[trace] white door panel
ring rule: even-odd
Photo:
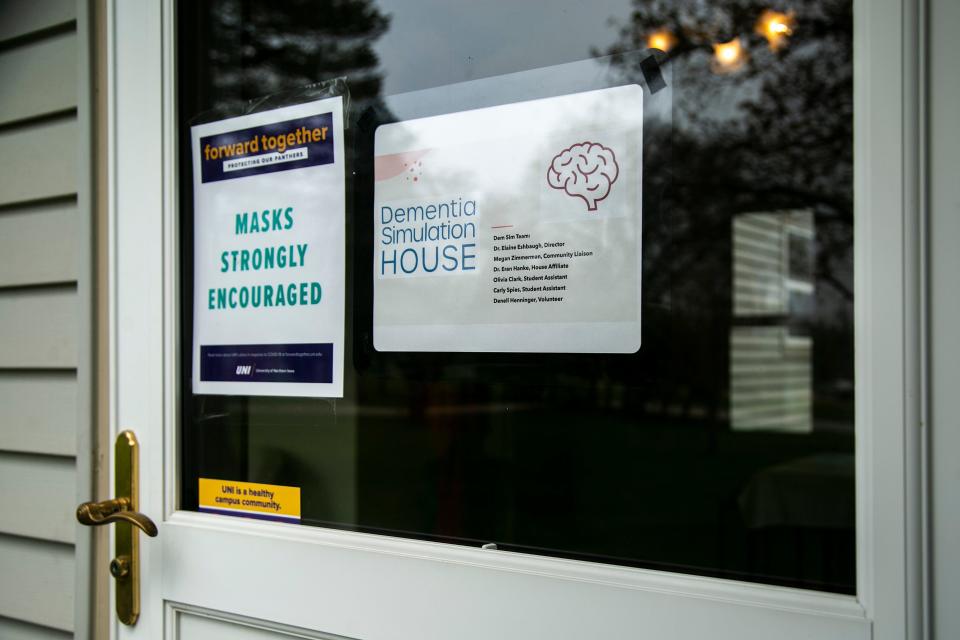
[[[293,638],[330,638],[330,636],[320,636],[309,633],[298,633],[294,631],[278,631],[246,621],[230,620],[208,612],[200,612],[195,609],[188,611],[171,608],[171,618],[174,631],[173,640],[289,640]]]
[[[111,433],[133,429],[141,442],[141,509],[160,525],[159,539],[142,539],[142,615],[136,627],[114,626],[115,638],[231,638],[250,639],[291,637],[293,628],[307,630],[302,637],[344,636],[361,640],[532,638],[728,638],[740,640],[777,638],[860,639],[913,637],[919,605],[903,597],[920,549],[912,544],[914,528],[902,501],[918,468],[911,443],[915,406],[908,400],[913,378],[904,375],[917,318],[902,312],[913,294],[915,268],[900,231],[912,223],[905,167],[882,159],[905,155],[900,140],[913,134],[907,115],[898,108],[904,99],[902,40],[908,38],[900,16],[915,9],[910,0],[857,3],[855,15],[858,58],[855,85],[858,171],[857,187],[857,512],[858,597],[852,597],[698,577],[288,525],[259,523],[178,511],[178,292],[173,13],[172,2],[111,2],[109,7],[110,143],[110,267]]]
[[[655,572],[616,568],[575,561],[551,560],[498,551],[463,548],[332,531],[315,532],[294,526],[239,522],[181,512],[174,515],[161,533],[162,553],[176,564],[165,572],[164,594],[167,599],[299,627],[372,640],[458,637],[463,639],[548,637],[557,639],[593,637],[656,637],[667,628],[677,638],[720,637],[717,630],[729,630],[739,638],[869,638],[870,626],[854,598],[790,589],[753,586],[724,581],[676,576],[672,582]]]

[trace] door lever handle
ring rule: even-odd
[[[86,502],[77,507],[77,520],[82,524],[89,526],[97,526],[122,521],[127,522],[137,527],[147,535],[151,537],[156,537],[158,533],[157,525],[147,516],[130,508],[130,499],[121,497],[99,502]]]
[[[76,511],[77,520],[83,525],[96,526],[114,523],[115,556],[110,563],[110,573],[116,580],[116,610],[120,621],[127,625],[135,625],[140,613],[140,593],[139,530],[151,537],[157,536],[158,528],[151,519],[139,511],[139,446],[134,432],[127,430],[118,434],[114,448],[115,486],[115,498],[99,502],[86,502],[79,505]]]

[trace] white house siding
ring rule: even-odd
[[[85,533],[79,532],[72,514],[79,497],[89,491],[90,448],[91,290],[90,111],[84,102],[90,96],[90,59],[85,50],[86,0],[1,0],[0,5],[0,243],[0,638],[10,639],[86,637],[87,615],[76,615],[89,600],[77,573],[88,572],[89,542]]]

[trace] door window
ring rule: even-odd
[[[455,3],[432,0],[343,0],[338,2],[218,0],[177,5],[177,78],[180,178],[181,346],[180,509],[198,510],[203,478],[299,488],[301,524],[608,563],[847,593],[855,587],[853,343],[852,30],[850,0],[812,0],[784,7],[752,0],[662,3],[650,0]],[[377,350],[374,332],[374,139],[368,132],[384,124],[624,85],[643,87],[642,170],[618,178],[642,195],[640,348],[632,353]],[[343,77],[350,96],[345,112],[346,212],[344,394],[338,399],[192,394],[195,212],[190,124],[250,112],[261,98]]]

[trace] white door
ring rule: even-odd
[[[269,445],[270,433],[248,432],[242,453],[234,443],[211,432],[198,453],[189,406],[189,385],[184,386],[182,307],[192,290],[180,280],[183,233],[179,146],[193,113],[177,113],[184,46],[173,2],[110,2],[108,8],[109,92],[111,431],[134,430],[141,444],[141,510],[159,525],[158,538],[141,538],[142,614],[135,626],[114,625],[114,638],[233,638],[346,637],[360,640],[478,638],[892,638],[917,637],[921,617],[916,377],[917,235],[910,159],[915,152],[913,54],[915,42],[913,1],[883,0],[853,6],[854,175],[847,178],[854,197],[852,331],[856,354],[848,363],[855,376],[855,440],[848,440],[855,460],[855,538],[843,558],[799,560],[781,572],[730,570],[696,559],[696,542],[662,541],[690,564],[627,546],[616,557],[594,533],[577,545],[558,533],[553,543],[473,539],[456,542],[459,524],[472,507],[470,488],[445,498],[458,501],[456,526],[438,516],[431,530],[389,531],[407,514],[388,514],[388,488],[355,491],[339,526],[307,526],[197,513],[196,479],[242,467],[235,457]],[[747,218],[715,231],[719,242],[767,251],[749,238],[768,233],[783,252],[782,297],[809,290],[810,273],[792,273],[790,246],[811,237],[812,214]],[[758,427],[749,410],[749,381],[740,381],[711,408],[651,399],[643,410],[677,427],[662,438],[699,438],[676,418],[715,411],[725,426],[703,448],[713,452]],[[452,30],[446,41],[488,38],[491,47],[509,50],[507,22],[524,20],[521,10],[478,24],[442,3],[425,10],[423,4],[382,10],[393,17],[385,39],[413,24],[428,24],[429,31]],[[739,363],[739,344],[763,345],[770,328],[780,332],[780,364],[797,357],[816,401],[818,370],[806,335],[748,319],[730,323],[728,358]],[[375,429],[373,436],[331,435],[317,446],[337,454],[303,470],[301,488],[338,492],[327,464],[346,464],[351,478],[364,475],[351,465],[361,447],[396,446],[387,432]],[[462,396],[455,392],[428,402],[437,429],[457,428],[464,414],[523,412],[523,402],[488,395],[484,406],[463,407]],[[729,498],[738,519],[764,521],[759,484],[771,474],[799,468],[769,464]],[[776,431],[779,443],[822,428],[809,397],[777,413],[794,432]],[[349,374],[344,399],[321,405],[344,421],[397,408],[357,401]],[[396,49],[403,65],[444,65],[440,36],[423,37],[421,50]],[[527,47],[544,51],[567,23],[559,15],[543,17],[543,29],[529,34]],[[406,509],[429,496],[396,471],[394,502]],[[677,477],[651,477],[667,505],[688,500]],[[568,489],[604,475],[604,463],[571,466]],[[259,399],[245,409],[264,416],[312,409]],[[702,50],[700,57],[720,78],[738,54]],[[832,565],[851,569],[848,587],[815,588]],[[576,418],[587,432],[605,417],[594,394]],[[193,51],[225,46],[197,23]],[[222,3],[226,23],[257,19],[236,3]],[[777,59],[755,35],[745,34],[757,63]],[[606,412],[622,412],[624,399],[598,383]],[[773,539],[751,529],[747,563]],[[541,521],[557,527],[559,503],[548,495]],[[588,441],[559,434],[561,445],[597,454]],[[623,488],[611,480],[594,497],[600,505]],[[455,84],[463,77],[417,86],[415,72],[408,90]],[[812,565],[828,566],[807,583],[802,575]],[[591,516],[571,507],[570,527]],[[488,432],[471,446],[497,448]],[[696,158],[676,163],[674,174],[697,164]],[[520,70],[492,57],[501,73]],[[798,15],[794,31],[800,38],[807,16]],[[830,499],[812,492],[797,504]],[[432,459],[454,464],[448,449]],[[669,460],[672,443],[653,453]],[[559,64],[545,53],[536,66]],[[476,517],[501,518],[497,507]],[[374,512],[377,527],[359,516]],[[638,451],[636,465],[653,464]],[[451,483],[465,470],[442,476]],[[267,481],[247,476],[219,479]],[[702,478],[704,495],[714,480]],[[514,504],[513,517],[528,516]],[[569,366],[560,358],[549,367]]]

